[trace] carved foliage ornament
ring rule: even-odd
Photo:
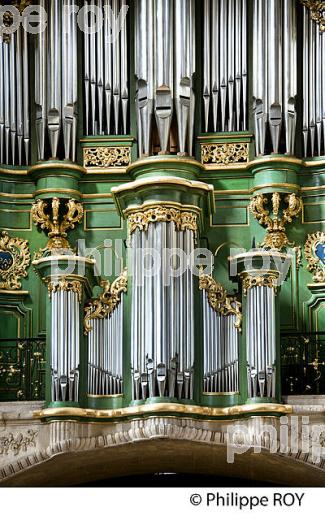
[[[112,147],[104,146],[106,147],[86,148],[84,150],[84,168],[103,168],[120,167],[124,167],[128,166],[131,162],[131,148],[128,146],[124,146]]]
[[[322,1],[316,0],[301,0],[301,3],[309,9],[311,13],[311,17],[315,22],[319,24],[319,28],[323,33],[325,30],[325,1],[323,0]]]
[[[242,278],[243,291],[244,295],[247,295],[247,291],[253,287],[265,287],[272,288],[276,293],[277,289],[277,282],[278,276],[274,274],[265,275],[257,276],[252,276],[245,274]]]
[[[129,229],[130,235],[137,229],[147,232],[149,224],[160,222],[174,222],[177,231],[192,230],[196,236],[197,230],[197,215],[192,212],[180,210],[163,206],[155,207],[140,211],[136,211],[128,215]]]
[[[59,198],[54,197],[51,202],[51,206],[49,208],[49,203],[44,200],[40,199],[35,202],[32,207],[32,217],[35,223],[40,226],[42,230],[48,230],[48,235],[50,239],[45,249],[51,251],[57,249],[69,249],[70,247],[66,238],[68,229],[74,229],[75,225],[80,222],[83,216],[83,208],[81,203],[77,202],[73,199],[68,200],[65,204],[65,211],[62,212],[63,205]]]
[[[125,269],[117,279],[111,283],[107,280],[104,280],[100,283],[103,290],[98,299],[95,299],[89,302],[85,309],[84,326],[85,334],[88,334],[92,329],[91,320],[96,319],[102,319],[108,316],[110,316],[121,301],[121,294],[127,292],[127,270]]]
[[[249,160],[249,143],[213,143],[209,144],[201,144],[201,162],[204,164],[212,164],[229,165],[241,163],[247,163]]]
[[[318,232],[313,234],[308,235],[307,240],[305,244],[305,253],[306,259],[308,263],[307,267],[309,271],[313,273],[313,280],[317,283],[321,283],[325,282],[325,232]]]
[[[211,276],[202,274],[199,277],[199,289],[206,291],[209,304],[214,311],[226,316],[233,314],[236,318],[234,326],[239,330],[241,330],[242,319],[241,304],[238,300],[234,297],[227,296],[227,291],[218,281],[214,280]]]
[[[255,217],[262,226],[266,227],[267,233],[262,244],[264,246],[268,248],[280,250],[285,246],[290,244],[285,232],[285,225],[292,222],[294,218],[298,216],[302,209],[302,199],[293,193],[284,196],[283,200],[280,193],[276,192],[270,195],[260,194],[252,198],[250,205],[250,209]],[[284,201],[285,206],[282,205]],[[272,205],[272,212],[270,209]]]
[[[0,29],[0,38],[2,38],[4,43],[9,43],[11,40],[11,34],[7,32],[3,32],[4,27],[9,29],[13,22],[13,15],[11,11],[6,11],[3,16],[3,25]],[[0,6],[8,6],[10,5],[18,9],[22,13],[25,8],[31,4],[31,0],[12,0],[7,2],[3,1],[0,1]]]
[[[28,430],[26,436],[20,433],[15,437],[13,433],[9,433],[9,435],[5,437],[5,436],[0,437],[0,455],[8,455],[12,452],[16,456],[22,451],[26,451],[30,447],[36,447],[35,437],[38,435],[38,431]]]
[[[28,241],[17,237],[10,238],[7,232],[2,231],[0,235],[0,289],[9,290],[16,290],[21,288],[21,283],[20,278],[23,278],[27,276],[27,268],[30,263],[30,252],[28,246]]]
[[[49,281],[45,279],[44,281],[48,284],[48,291],[50,298],[52,295],[52,293],[62,291],[68,292],[70,291],[76,293],[78,296],[78,301],[81,302],[82,297],[83,285],[81,281],[75,280],[62,279],[58,280],[54,280]]]

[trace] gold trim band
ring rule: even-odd
[[[42,419],[54,417],[73,417],[86,418],[111,419],[135,416],[151,413],[175,413],[195,415],[210,417],[228,417],[237,416],[245,414],[264,413],[292,414],[292,406],[283,404],[273,403],[248,404],[221,408],[173,403],[160,403],[158,404],[149,404],[109,410],[99,410],[69,407],[55,408],[51,408],[35,411],[33,414],[34,418]]]

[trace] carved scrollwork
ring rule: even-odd
[[[308,263],[307,268],[309,271],[313,273],[313,280],[317,283],[321,283],[325,282],[325,232],[319,232],[308,235],[307,240],[305,244],[305,256]]]
[[[234,326],[239,330],[241,330],[242,319],[241,304],[234,296],[228,296],[226,290],[218,281],[214,280],[211,276],[202,274],[199,277],[199,289],[206,291],[209,304],[214,311],[226,316],[233,314],[236,318]]]
[[[128,282],[127,277],[127,269],[124,269],[120,276],[111,283],[107,280],[104,280],[100,283],[103,290],[99,297],[90,301],[85,308],[84,327],[85,334],[88,334],[92,329],[90,321],[94,319],[102,319],[112,314],[112,313],[121,301],[121,294],[127,292],[127,286]]]
[[[175,208],[162,206],[158,206],[147,209],[133,212],[128,215],[129,229],[131,235],[136,229],[140,229],[142,231],[147,231],[149,224],[160,222],[174,222],[177,230],[179,231],[183,231],[187,229],[193,231],[196,236],[197,230],[197,215],[193,212],[179,210]]]
[[[16,290],[21,288],[21,283],[20,278],[23,278],[27,276],[27,268],[30,263],[30,253],[28,245],[28,241],[17,237],[10,237],[6,231],[2,231],[0,235],[0,289],[9,290]]]
[[[230,165],[243,163],[247,163],[249,160],[249,143],[212,143],[208,144],[201,144],[201,162],[204,164],[211,164]]]
[[[116,146],[112,147],[108,146],[99,146],[101,147],[87,148],[84,149],[84,168],[102,168],[123,167],[127,167],[131,162],[131,146]]]
[[[324,1],[316,0],[301,0],[301,3],[309,9],[310,9],[311,14],[311,18],[319,25],[320,30],[323,32],[325,31],[325,3]]]

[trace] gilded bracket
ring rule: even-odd
[[[50,280],[46,278],[43,280],[47,285],[49,295],[51,299],[52,293],[62,291],[69,292],[69,291],[73,292],[77,294],[79,303],[81,302],[82,298],[83,289],[83,285],[81,281],[77,280],[64,279],[56,280]]]
[[[285,233],[285,225],[292,222],[294,218],[296,218],[302,210],[302,199],[294,193],[285,196],[283,202],[286,203],[286,207],[281,210],[280,208],[282,200],[280,193],[276,192],[270,195],[266,194],[259,194],[252,198],[250,205],[250,209],[254,216],[262,226],[266,227],[267,233],[261,245],[271,249],[281,250],[287,245],[291,245]],[[267,207],[271,205],[272,207],[272,216],[270,215],[270,211]],[[282,214],[280,217],[280,211]]]
[[[103,280],[101,283],[103,290],[99,297],[90,301],[85,308],[84,327],[85,334],[88,334],[92,329],[90,322],[93,319],[102,319],[112,314],[112,313],[121,301],[121,294],[127,292],[127,286],[128,282],[127,275],[127,268],[120,275],[120,276],[111,283],[107,280]]]
[[[5,290],[16,290],[21,288],[21,283],[20,278],[25,278],[27,275],[27,269],[30,263],[30,251],[28,245],[28,241],[17,237],[11,238],[5,230],[0,233],[0,289]]]
[[[277,274],[257,275],[249,275],[245,273],[241,276],[242,280],[243,294],[247,295],[248,290],[254,287],[265,287],[272,288],[276,294],[277,290],[277,282],[278,276]]]
[[[228,296],[226,290],[219,282],[215,280],[209,275],[200,274],[199,279],[199,289],[206,291],[209,304],[214,311],[219,313],[223,315],[223,316],[227,316],[232,314],[236,316],[236,320],[234,325],[240,332],[241,328],[242,320],[241,303],[234,296],[232,297]]]
[[[66,238],[68,229],[74,229],[75,225],[81,222],[83,215],[83,207],[81,203],[77,202],[73,199],[68,200],[65,205],[66,207],[66,212],[62,214],[62,204],[59,198],[56,197],[51,200],[51,209],[49,209],[49,204],[46,200],[39,199],[32,205],[32,215],[33,221],[43,229],[48,231],[49,240],[45,249],[41,250],[41,256],[44,252],[49,251],[67,249],[71,249],[68,241]]]

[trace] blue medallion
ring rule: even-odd
[[[325,265],[325,244],[320,242],[316,244],[315,249],[315,253],[316,255],[323,264]]]
[[[5,271],[7,271],[13,264],[13,257],[11,253],[7,251],[0,251],[0,270]]]

